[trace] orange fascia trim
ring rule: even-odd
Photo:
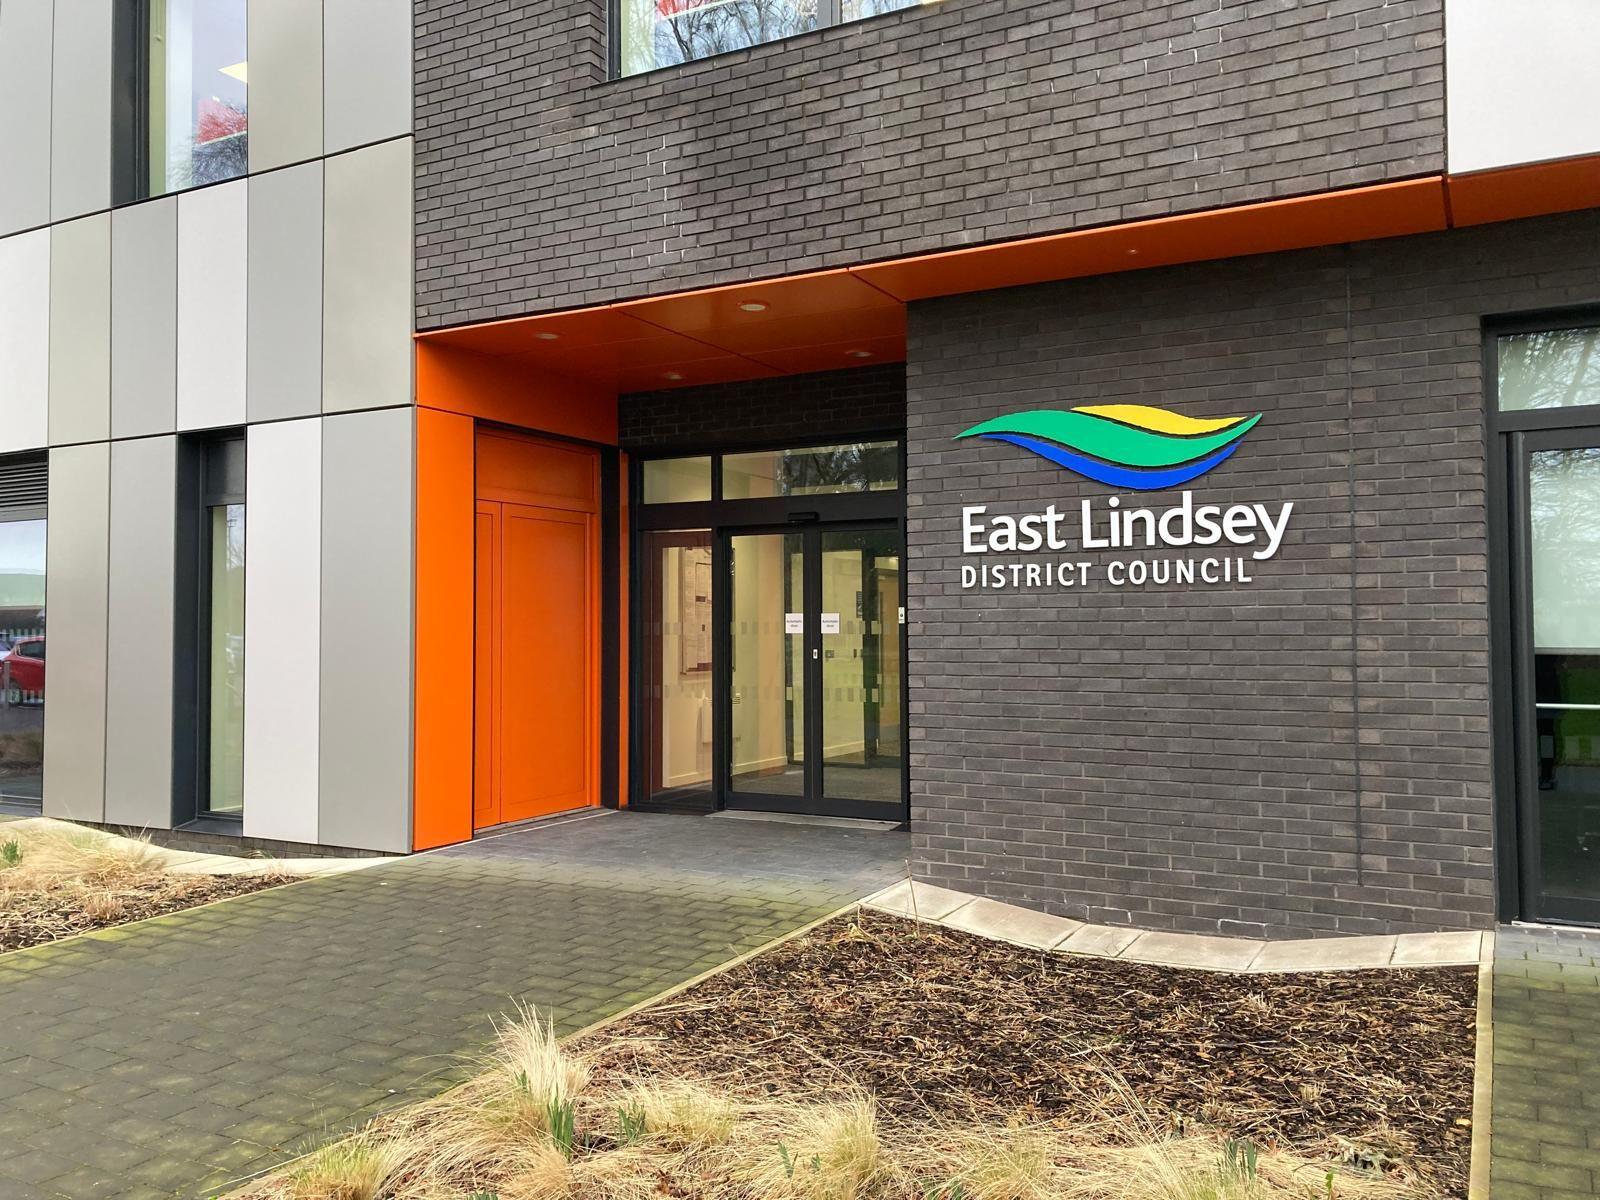
[[[1584,157],[1522,165],[1448,177],[1447,186],[1453,226],[1465,226],[1600,207],[1600,156]]]
[[[1600,155],[1449,177],[1437,175],[1042,236],[514,318],[418,334],[420,403],[522,424],[531,391],[561,396],[585,389],[603,405],[619,391],[650,390],[904,360],[904,303],[936,297],[1179,264],[1439,231],[1454,227],[1600,206]],[[474,354],[450,367],[425,361],[433,350]],[[486,400],[474,393],[473,380],[504,399]]]
[[[474,671],[473,655],[460,652],[461,633],[474,628],[475,548],[475,424],[469,416],[419,407],[416,434],[416,513],[414,646],[413,813],[413,850],[422,850],[472,838]]]
[[[418,337],[416,341],[416,388],[418,405],[545,433],[611,445],[617,442],[617,408],[615,392],[583,382],[487,355]]]
[[[905,301],[1185,263],[1442,230],[1447,223],[1441,178],[1434,177],[1094,228],[1014,242],[987,245],[852,268],[854,275]]]

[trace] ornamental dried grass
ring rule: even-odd
[[[19,949],[130,921],[169,913],[215,900],[269,888],[288,881],[282,874],[215,876],[174,873],[166,869],[159,854],[144,839],[119,837],[85,829],[46,827],[0,829],[0,951]]]
[[[1167,1134],[1118,1079],[1106,1086],[1122,1109],[1082,1122],[1055,1120],[1025,1126],[883,1111],[861,1089],[837,1088],[822,1098],[763,1093],[759,1086],[729,1090],[686,1075],[638,1077],[614,1070],[597,1076],[584,1058],[555,1043],[549,1023],[524,1009],[505,1025],[487,1071],[445,1096],[380,1117],[350,1141],[354,1155],[327,1149],[310,1161],[236,1193],[240,1200],[451,1200],[480,1193],[506,1200],[654,1200],[661,1197],[732,1200],[1310,1200],[1334,1193],[1342,1200],[1436,1200],[1426,1184],[1353,1173],[1304,1153],[1270,1147],[1251,1153],[1248,1175],[1227,1153],[1220,1133]],[[574,1107],[576,1131],[569,1156],[537,1122],[504,1119],[527,1077],[536,1076]],[[353,1181],[328,1166],[365,1167],[376,1157],[385,1166],[378,1192],[358,1192],[378,1171]],[[1326,1191],[1330,1171],[1337,1191]]]

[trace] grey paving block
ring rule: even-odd
[[[1513,928],[1500,931],[1495,940],[1493,1004],[1494,1041],[1491,1134],[1491,1180],[1493,1200],[1575,1200],[1600,1195],[1600,1085],[1589,1082],[1596,1063],[1595,1031],[1600,1028],[1600,932]]]
[[[490,1018],[526,1000],[552,1012],[561,1031],[574,1031],[892,883],[904,874],[905,837],[881,832],[627,813],[501,837],[314,880],[86,938],[0,956],[0,985],[7,1019],[0,1027],[0,1198],[94,1200],[102,1196],[196,1197],[294,1156],[383,1109],[445,1089],[460,1079],[494,1034]]]

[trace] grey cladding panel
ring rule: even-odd
[[[322,40],[323,0],[259,0],[248,7],[249,85],[249,155],[251,172],[259,172],[315,158],[322,153],[323,121]]]
[[[323,411],[345,411],[411,403],[412,395],[412,172],[411,139],[403,138],[330,158],[325,163]]]
[[[412,529],[413,409],[401,408],[326,417],[324,421],[323,462],[320,798],[318,832],[324,844],[396,851],[411,849]]]
[[[56,225],[51,231],[48,433],[51,444],[104,440],[110,436],[110,261],[111,219],[106,213]]]
[[[253,177],[250,181],[248,270],[247,413],[250,421],[314,415],[321,411],[322,359],[322,162],[314,162]]]
[[[106,763],[106,820],[138,827],[169,828],[173,822],[174,559],[177,437],[169,436],[116,442],[112,445],[107,644]]]
[[[0,165],[5,185],[0,187],[0,235],[45,224],[50,218],[52,0],[5,0],[0,5]]]
[[[177,202],[170,197],[116,210],[112,216],[112,431],[116,438],[174,431],[176,416],[177,264]]]
[[[47,611],[49,644],[48,693],[45,716],[44,813],[49,816],[92,821],[104,820],[109,480],[110,445],[103,443],[52,449],[49,460],[49,514],[47,554]]]
[[[62,220],[105,209],[110,203],[112,51],[112,0],[58,0],[55,6],[51,124],[51,219]]]
[[[331,153],[410,133],[412,117],[412,5],[391,0],[337,0],[326,5],[324,21],[324,123],[326,152]]]

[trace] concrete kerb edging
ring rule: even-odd
[[[156,865],[172,873],[215,876],[283,873],[301,879],[341,874],[371,868],[398,859],[392,856],[291,858],[253,857],[179,850],[128,837],[106,830],[49,817],[35,816],[6,823],[6,833],[31,832],[58,833],[92,843],[105,844],[114,842],[143,845]]]
[[[1491,957],[1491,935],[1478,931],[1270,941],[1199,934],[1156,932],[1088,924],[931,885],[902,881],[861,901],[865,908],[1046,952],[1099,957],[1151,965],[1250,974],[1481,965]]]
[[[1479,966],[1470,1160],[1468,1188],[1468,1200],[1490,1200],[1491,1170],[1493,1029],[1492,1010],[1493,976],[1493,933],[1488,933],[1485,940],[1488,945],[1484,960]]]

